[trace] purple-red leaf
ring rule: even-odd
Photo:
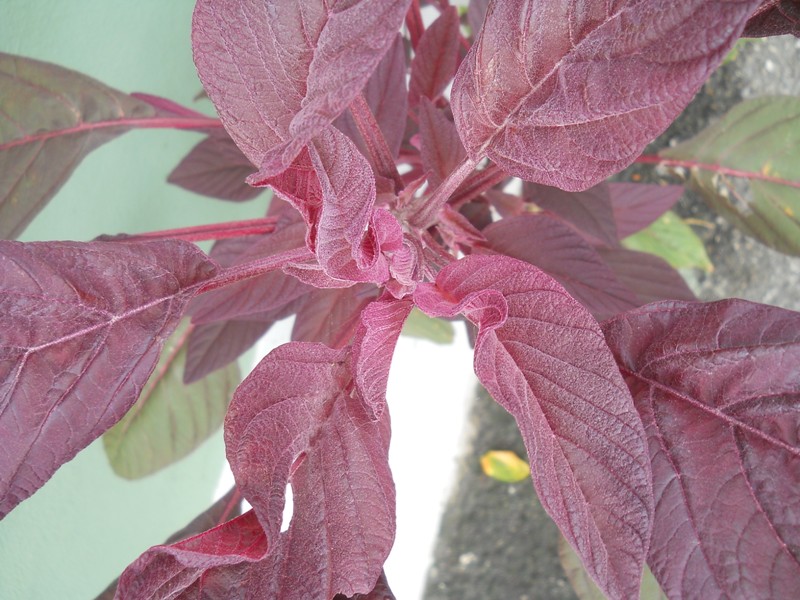
[[[156,364],[163,343],[176,326],[185,306],[200,284],[214,276],[217,267],[194,246],[182,241],[137,243],[99,242],[81,243],[32,243],[0,242],[0,400],[0,518],[38,489],[61,465],[118,421],[135,401]]]
[[[368,413],[373,420],[380,420],[386,406],[386,391],[391,363],[395,347],[405,321],[414,305],[410,300],[398,300],[387,295],[382,298],[369,304],[361,313],[361,324],[355,335],[351,354],[353,375],[357,391],[363,401]]]
[[[790,598],[800,589],[800,451],[800,313],[734,299],[712,303],[661,302],[643,307],[604,323],[603,331],[630,388],[646,429],[652,462],[656,508],[652,542],[648,563],[669,598]]]
[[[394,539],[394,489],[387,459],[389,439],[389,416],[372,423],[362,403],[347,392],[351,379],[346,350],[333,350],[319,344],[292,342],[271,352],[237,390],[226,420],[225,435],[228,458],[241,491],[257,513],[268,540],[269,552],[262,563],[262,580],[252,597],[286,599],[330,598],[339,592],[348,596],[373,590]],[[287,531],[280,532],[286,485],[291,482],[294,504],[293,515]]]
[[[604,3],[569,0],[505,0],[491,2],[479,37],[458,70],[451,96],[456,127],[472,160],[488,157],[509,173],[531,181],[575,191],[589,188],[631,163],[645,146],[672,122],[737,40],[749,15],[760,4],[759,0],[684,0],[676,3],[657,0],[624,0]]]
[[[742,37],[763,37],[790,34],[800,38],[800,0],[764,0],[762,4],[751,17],[742,33]]]
[[[492,250],[536,265],[558,281],[600,321],[640,305],[633,293],[617,277],[612,269],[606,265],[597,251],[573,229],[558,219],[542,214],[527,214],[504,219],[489,226],[483,232]]]
[[[274,321],[267,319],[263,320],[231,320],[199,325],[195,326],[189,337],[183,378],[184,384],[190,384],[201,379],[210,373],[227,365],[232,362],[254,345],[259,338],[270,328]]]
[[[430,185],[435,188],[454,170],[465,157],[466,153],[453,123],[445,115],[442,110],[438,109],[426,98],[422,98],[418,108],[419,120],[420,150],[423,168],[427,171]]]
[[[261,179],[272,176],[287,168],[306,143],[339,116],[364,86],[375,68],[394,40],[402,22],[410,0],[354,0],[332,3],[321,0],[286,1],[264,0],[198,0],[194,13],[192,36],[195,63],[201,80],[223,123],[233,139],[251,162],[264,168]]]
[[[348,599],[345,595],[336,595],[333,600],[395,600],[395,597],[388,584],[385,573],[382,573],[376,584],[372,591],[366,594],[357,594]]]
[[[249,185],[244,181],[254,170],[252,163],[244,156],[227,133],[221,130],[214,132],[197,144],[169,175],[168,182],[202,195],[224,200],[243,201],[254,198],[262,191]]]
[[[627,389],[595,320],[559,284],[532,265],[507,257],[473,255],[444,267],[433,284],[420,285],[413,296],[419,308],[433,316],[451,316],[461,312],[480,327],[475,347],[475,372],[492,396],[515,417],[527,449],[534,483],[543,505],[581,557],[589,573],[610,598],[635,598],[649,544],[653,507],[650,467],[644,431]]]
[[[205,511],[200,514],[184,527],[170,536],[164,544],[171,544],[201,533],[208,529],[218,526],[227,521],[237,517],[241,514],[241,496],[238,490],[234,487]],[[110,584],[95,600],[113,600],[118,584],[118,579]]]
[[[144,553],[124,571],[120,578],[115,599],[120,600],[193,600],[197,598],[258,598],[250,593],[258,586],[258,561],[264,558],[269,548],[266,537],[255,512],[251,510],[245,514],[203,533],[172,545],[155,546]]]
[[[333,348],[341,348],[348,344],[359,323],[359,316],[363,308],[376,296],[377,288],[370,284],[358,284],[350,287],[316,290],[309,295],[297,313],[292,332],[292,341],[319,342]]]
[[[459,46],[459,16],[456,7],[449,5],[425,31],[417,44],[412,62],[409,89],[409,105],[414,108],[423,96],[433,101],[440,97],[456,72]]]
[[[676,204],[683,193],[683,186],[673,185],[664,186],[621,182],[609,184],[610,197],[617,235],[620,240],[645,228]]]
[[[311,148],[311,158],[321,186],[323,197],[316,228],[317,236],[314,250],[319,264],[330,277],[343,280],[382,283],[389,278],[388,262],[382,252],[383,242],[388,242],[391,250],[398,249],[402,235],[399,223],[387,211],[378,219],[373,208],[376,200],[375,179],[370,163],[363,157],[350,139],[335,128],[329,127],[317,136]]]
[[[598,252],[603,261],[614,271],[620,282],[635,294],[638,306],[660,300],[696,300],[695,296],[679,272],[661,258],[649,253],[639,252],[619,247],[612,248],[597,248]]]
[[[393,43],[367,82],[362,92],[381,130],[391,152],[396,158],[401,147],[405,130],[407,110],[406,57],[402,36],[398,34]],[[363,140],[349,111],[345,111],[333,124],[354,141],[363,155],[368,156]]]
[[[530,183],[526,183],[523,188],[526,199],[533,202],[542,208],[555,214],[572,224],[584,233],[606,245],[617,245],[618,237],[609,185],[605,181],[599,184],[582,192],[566,192],[557,188]]]

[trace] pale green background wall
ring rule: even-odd
[[[220,434],[189,458],[156,475],[137,482],[125,482],[111,473],[100,445],[94,444],[65,466],[43,488],[0,522],[0,600],[61,600],[94,598],[120,570],[149,546],[160,542],[207,506],[225,458]],[[0,50],[57,63],[90,75],[120,90],[155,93],[208,112],[210,104],[191,100],[201,89],[192,65],[189,36],[193,0],[0,0]],[[133,232],[260,216],[267,203],[263,197],[246,204],[225,203],[196,196],[164,183],[169,172],[201,136],[195,133],[150,130],[129,132],[89,155],[61,191],[21,238],[25,240],[60,239],[87,240],[101,233]]]

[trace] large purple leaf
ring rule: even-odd
[[[132,406],[154,368],[163,343],[176,326],[186,303],[200,285],[214,275],[217,267],[194,246],[186,242],[164,241],[133,244],[110,242],[71,243],[63,242],[24,244],[0,241],[0,404],[0,518],[14,507],[37,490],[61,465],[119,420]]]
[[[80,162],[89,152],[126,131],[139,120],[155,116],[155,110],[147,103],[112,89],[91,78],[73,71],[31,59],[0,53],[0,186],[0,238],[10,238],[18,236],[35,216],[57,192]]]
[[[192,37],[195,63],[201,80],[223,123],[238,146],[254,164],[264,167],[262,178],[274,175],[288,167],[306,143],[342,113],[364,86],[373,71],[394,40],[402,22],[410,0],[355,0],[332,2],[321,0],[198,0],[194,13]]]
[[[652,542],[648,562],[669,598],[790,598],[800,589],[800,441],[800,313],[735,299],[707,304],[678,302],[655,303],[605,322],[603,330],[629,386],[646,428],[653,470],[656,510]]]
[[[607,245],[617,245],[618,237],[609,185],[605,181],[599,184],[582,192],[566,192],[557,188],[529,183],[524,184],[523,189],[526,200],[530,200],[542,208],[559,216],[573,225],[589,236]]]
[[[240,489],[254,508],[265,531],[270,550],[262,565],[262,579],[257,597],[283,599],[329,598],[338,593],[350,595],[372,591],[394,539],[394,488],[388,464],[389,424],[387,413],[379,422],[371,421],[362,403],[346,391],[351,380],[347,350],[333,350],[319,344],[292,342],[271,352],[237,390],[226,420],[225,435],[228,458]],[[284,534],[280,530],[286,485],[291,482],[294,504],[292,520]]]
[[[378,124],[392,154],[396,157],[401,147],[405,130],[407,113],[406,56],[402,35],[397,34],[393,43],[367,82],[362,92]],[[363,155],[368,156],[366,147],[350,112],[345,110],[333,124],[354,141]]]
[[[573,229],[558,219],[542,214],[527,214],[504,219],[489,226],[483,231],[490,248],[500,253],[535,265],[560,282],[571,295],[585,306],[598,320],[610,317],[640,305],[632,291],[620,281],[612,269],[607,266],[597,251]]]
[[[475,371],[492,396],[515,417],[525,443],[532,470],[532,478],[543,505],[580,556],[595,581],[611,598],[628,598],[636,596],[649,543],[653,506],[650,468],[644,431],[630,396],[596,322],[557,282],[532,265],[507,257],[471,255],[442,269],[434,284],[419,285],[414,296],[417,305],[431,316],[451,316],[461,312],[480,327],[475,347]]]
[[[446,8],[434,22],[423,33],[415,50],[416,54],[411,64],[411,73],[409,87],[409,105],[414,108],[423,96],[433,101],[440,97],[456,72],[459,47],[459,16],[456,7],[451,6]]]
[[[226,132],[219,130],[214,132],[197,144],[169,175],[168,182],[193,192],[221,200],[242,201],[253,199],[262,191],[246,184],[245,179],[254,172],[253,164],[245,157]]]
[[[456,126],[472,160],[488,157],[509,173],[531,181],[575,191],[589,188],[631,163],[647,144],[663,131],[688,103],[739,36],[750,13],[760,4],[760,0],[684,0],[676,3],[659,0],[621,0],[603,3],[572,0],[503,0],[490,3],[480,36],[458,70],[451,96]]]

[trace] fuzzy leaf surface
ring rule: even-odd
[[[31,59],[0,53],[0,194],[0,239],[17,237],[56,193],[87,154],[135,125],[136,120],[155,116],[155,109],[147,103],[115,90],[89,77],[61,67]]]
[[[607,321],[602,327],[645,425],[653,471],[656,514],[648,563],[668,597],[767,599],[793,596],[800,585],[800,503],[797,492],[800,482],[800,369],[800,313],[734,299],[711,303],[662,302],[649,305]]]
[[[760,0],[687,0],[677,3],[654,0],[620,0],[604,3],[569,0],[505,0],[490,2],[481,33],[458,70],[451,96],[456,125],[469,155],[475,161],[488,156],[505,171],[522,179],[571,191],[587,189],[631,163],[645,146],[675,119],[738,38],[748,17],[760,5]]]
[[[167,341],[154,371],[134,405],[116,425],[103,434],[103,446],[110,464],[116,474],[127,479],[137,479],[153,473],[187,455],[201,444],[221,426],[231,397],[240,380],[239,367],[234,363],[190,385],[184,385],[184,370],[191,327],[186,322],[181,324]]]
[[[293,342],[271,351],[237,390],[226,419],[225,436],[228,459],[240,490],[258,515],[268,541],[269,552],[260,566],[261,578],[254,597],[287,599],[330,598],[339,592],[348,596],[372,591],[394,539],[394,488],[387,460],[389,437],[388,412],[379,422],[371,421],[362,402],[345,391],[351,379],[346,350],[334,350],[320,344]],[[294,502],[293,517],[286,532],[280,532],[286,485],[291,482]]]
[[[245,179],[254,172],[254,166],[242,153],[225,131],[215,131],[195,146],[182,160],[169,175],[168,182],[198,194],[223,200],[244,201],[252,199],[259,195],[262,191],[246,184]]]
[[[194,59],[201,81],[229,134],[251,162],[264,168],[262,178],[275,175],[288,167],[306,143],[342,113],[364,86],[375,68],[394,40],[402,22],[410,0],[290,1],[266,0],[199,0],[195,8],[192,31]]]
[[[475,372],[492,397],[515,417],[527,450],[533,481],[543,505],[578,553],[594,579],[610,598],[630,598],[636,593],[649,543],[653,506],[650,468],[644,431],[630,395],[594,318],[555,281],[532,265],[509,257],[472,255],[442,268],[434,284],[419,285],[413,297],[418,307],[433,317],[464,314],[479,327],[475,348]]]
[[[638,306],[635,296],[631,290],[621,283],[612,269],[606,265],[596,250],[589,243],[570,227],[558,219],[542,214],[526,214],[515,217],[503,219],[487,227],[483,232],[491,249],[537,266],[561,283],[569,293],[585,306],[598,319],[604,319]]]
[[[0,241],[0,365],[0,439],[4,440],[0,454],[0,518],[43,485],[58,468],[124,416],[136,400],[156,364],[162,345],[177,325],[184,308],[198,287],[216,273],[216,266],[192,244],[172,240],[132,244],[99,242],[80,243],[62,242],[24,244]]]
[[[740,102],[718,121],[693,138],[659,153],[666,158],[689,159],[696,162],[727,167],[742,171],[762,174],[800,183],[800,162],[796,159],[800,151],[800,97],[763,97]],[[774,182],[728,175],[698,168],[692,170],[690,183],[702,196],[711,207],[732,222],[738,228],[774,249],[795,256],[800,256],[800,194],[797,188]]]

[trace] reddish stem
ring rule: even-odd
[[[164,129],[200,129],[221,128],[222,124],[218,119],[207,117],[151,117],[147,118],[130,118],[84,123],[72,127],[51,131],[47,131],[18,138],[0,145],[0,152],[19,146],[35,142],[39,142],[54,138],[97,130],[115,128]]]
[[[168,239],[178,239],[192,242],[208,240],[216,240],[271,233],[275,230],[276,217],[255,219],[211,224],[136,234],[122,237],[122,241],[138,241]]]
[[[454,208],[458,208],[509,177],[509,175],[501,169],[495,163],[490,163],[485,169],[471,173],[470,175],[458,189],[456,194],[451,198],[449,202]]]
[[[419,41],[424,31],[424,25],[420,7],[419,0],[413,0],[406,15],[405,21],[410,35],[411,43],[413,49],[416,50]]]
[[[430,196],[424,199],[424,204],[411,214],[409,221],[411,225],[420,229],[426,229],[436,223],[440,211],[462,182],[464,182],[477,165],[477,162],[466,156],[462,161],[433,192]]]
[[[396,163],[383,134],[373,114],[362,93],[359,93],[350,104],[350,110],[356,125],[364,141],[371,158],[377,169],[378,174],[395,182],[395,191],[399,193],[404,187],[404,183],[397,169]]]
[[[683,160],[663,158],[657,155],[641,155],[634,162],[642,164],[659,164],[672,167],[682,167],[692,169],[699,169],[737,177],[759,180],[784,185],[791,187],[800,188],[800,181],[793,181],[752,171],[745,171],[714,164],[702,163],[690,160]]]
[[[314,257],[313,253],[305,247],[301,247],[224,269],[219,275],[207,282],[199,288],[198,294],[208,292],[234,283],[270,272],[292,263],[306,261]]]

